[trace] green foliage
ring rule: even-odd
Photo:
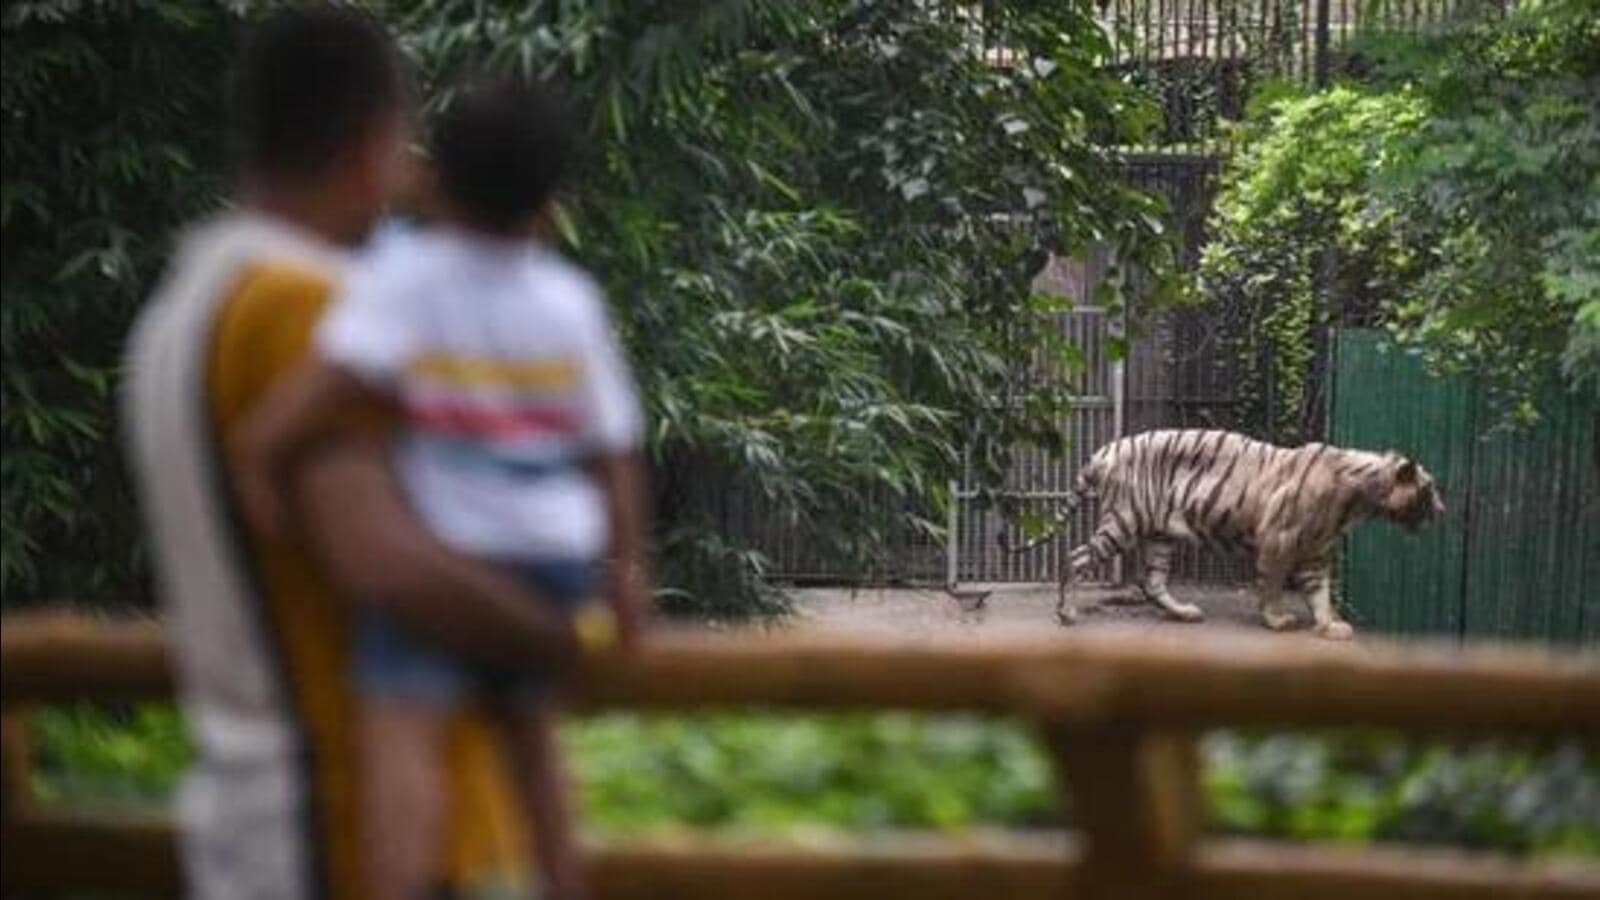
[[[968,442],[978,467],[997,472],[1017,442],[1061,443],[1050,424],[1072,386],[1022,387],[1013,360],[1072,354],[1032,321],[1050,312],[1028,290],[1047,253],[1110,246],[1120,260],[1101,300],[1118,304],[1130,283],[1160,285],[1169,257],[1155,200],[1118,183],[1103,144],[1132,144],[1151,114],[1142,94],[1096,67],[1111,49],[1089,2],[993,5],[984,27],[1018,54],[1011,69],[983,63],[971,6],[896,2],[728,0],[707,4],[479,2],[475,0],[399,0],[381,6],[434,87],[484,59],[565,81],[585,112],[589,148],[560,222],[569,250],[605,280],[634,358],[652,421],[663,572],[670,607],[730,614],[773,606],[760,584],[760,556],[720,534],[720,505],[731,490],[768,497],[776,516],[812,533],[841,559],[882,553],[890,528],[935,528],[930,504]],[[235,27],[226,6],[154,1],[128,4],[15,3],[5,9],[4,523],[0,575],[9,602],[123,593],[142,576],[137,532],[108,413],[118,345],[176,224],[217,204],[222,185],[217,86]]]
[[[1290,417],[1298,416],[1315,330],[1331,320],[1382,316],[1399,342],[1419,350],[1435,372],[1478,374],[1509,421],[1532,421],[1540,388],[1560,364],[1570,387],[1600,400],[1596,321],[1600,302],[1600,23],[1589,0],[1526,4],[1510,17],[1473,20],[1442,32],[1388,37],[1366,48],[1378,72],[1375,86],[1344,86],[1258,105],[1242,134],[1248,143],[1227,169],[1202,267],[1202,292],[1210,298],[1242,303],[1251,314],[1250,351],[1264,343],[1272,348],[1274,384]]]
[[[151,704],[110,711],[84,706],[45,710],[31,718],[40,750],[33,787],[43,801],[55,803],[145,805],[163,801],[171,795],[191,755],[183,717],[172,706]]]
[[[1024,725],[983,719],[896,714],[816,715],[731,714],[696,718],[613,714],[568,722],[563,742],[576,774],[586,823],[600,831],[625,834],[691,827],[774,835],[821,830],[854,832],[885,828],[1055,827],[1060,821],[1059,797],[1047,756]],[[1600,830],[1591,813],[1600,806],[1600,761],[1579,745],[1478,744],[1465,747],[1408,744],[1380,734],[1283,735],[1218,732],[1206,738],[1207,790],[1215,826],[1225,831],[1301,839],[1438,843],[1522,853],[1600,857]],[[35,717],[42,746],[37,788],[45,799],[57,803],[153,802],[168,795],[188,755],[181,720],[169,707],[142,707],[112,715],[86,708],[47,710]]]
[[[40,598],[128,596],[142,571],[131,499],[124,482],[111,408],[115,369],[127,323],[157,270],[172,228],[181,220],[216,204],[222,182],[217,81],[232,43],[230,16],[217,5],[183,2],[85,3],[9,2],[0,16],[3,177],[0,187],[3,263],[0,267],[0,399],[5,411],[0,432],[0,586],[9,604]]]
[[[1203,294],[1233,304],[1244,313],[1239,342],[1249,380],[1244,389],[1259,397],[1269,377],[1277,394],[1275,432],[1288,439],[1303,438],[1299,426],[1308,419],[1306,378],[1314,352],[1315,332],[1342,313],[1343,307],[1390,295],[1414,273],[1417,262],[1405,222],[1391,210],[1368,199],[1369,174],[1395,159],[1401,141],[1421,125],[1425,105],[1411,94],[1371,95],[1347,86],[1309,96],[1277,94],[1254,110],[1254,120],[1241,129],[1242,149],[1229,162],[1210,223],[1212,237],[1201,253],[1200,284]]]
[[[866,561],[887,546],[891,528],[935,529],[928,506],[968,445],[980,469],[998,473],[1018,442],[1061,444],[1052,426],[1072,386],[1023,387],[1015,360],[1070,355],[1048,331],[1029,326],[1049,312],[1029,291],[1050,250],[1079,254],[1095,244],[1113,247],[1120,262],[1101,300],[1122,303],[1127,283],[1161,284],[1170,257],[1155,200],[1119,184],[1103,144],[1128,144],[1152,117],[1142,94],[1096,68],[1112,49],[1087,0],[1050,4],[991,4],[984,27],[1020,57],[1009,69],[982,60],[971,6],[901,2],[779,2],[530,4],[420,0],[400,6],[410,46],[435,85],[486,51],[495,63],[562,79],[585,105],[590,152],[566,204],[563,231],[569,251],[601,275],[618,309],[653,422],[663,576],[670,608],[722,614],[770,606],[757,580],[762,560],[721,532],[721,506],[731,492],[764,497],[773,515],[836,558]]]
[[[1488,743],[1463,747],[1406,744],[1381,734],[1257,735],[1221,731],[1207,738],[1208,788],[1217,824],[1228,831],[1309,839],[1443,843],[1522,854],[1531,852],[1600,857],[1600,829],[1592,812],[1600,806],[1600,764],[1577,743],[1544,747]]]
[[[1532,4],[1502,22],[1488,21],[1432,38],[1389,59],[1384,74],[1389,83],[1410,82],[1429,100],[1430,116],[1397,166],[1386,172],[1380,191],[1405,215],[1431,224],[1436,234],[1414,290],[1393,310],[1397,336],[1419,347],[1438,371],[1483,373],[1514,417],[1533,419],[1537,392],[1565,350],[1571,386],[1600,385],[1600,370],[1586,365],[1581,309],[1600,300],[1600,17],[1593,0],[1553,0]],[[1600,389],[1589,393],[1600,405]]]
[[[1600,299],[1583,302],[1575,315],[1571,338],[1562,358],[1562,370],[1564,375],[1573,385],[1575,390],[1591,393],[1600,392]],[[1593,251],[1600,255],[1600,246],[1596,246]]]
[[[682,826],[769,832],[822,827],[855,831],[891,827],[957,829],[983,823],[1051,825],[1056,797],[1047,759],[1023,729],[963,718],[931,719],[914,715],[806,716],[725,715],[707,719],[613,715],[585,721],[568,729],[566,746],[576,768],[589,821],[599,829],[624,832]]]

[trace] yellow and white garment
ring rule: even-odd
[[[169,643],[197,756],[178,800],[188,895],[207,900],[289,900],[363,897],[357,864],[359,823],[351,694],[346,677],[348,616],[315,567],[291,543],[264,543],[245,534],[234,516],[220,449],[228,432],[274,380],[305,358],[316,324],[351,263],[344,252],[284,223],[243,213],[226,215],[188,233],[131,337],[122,405],[128,449],[150,535]],[[450,876],[463,892],[521,883],[523,832],[504,764],[484,723],[465,718],[452,736],[450,755],[455,794],[450,831]]]

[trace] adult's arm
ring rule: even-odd
[[[591,469],[604,487],[610,530],[609,554],[615,566],[607,596],[625,647],[635,644],[649,610],[651,586],[647,540],[650,524],[646,498],[646,477],[641,453],[633,452],[600,455],[591,463]]]
[[[570,623],[555,613],[553,605],[541,602],[517,580],[490,564],[459,555],[437,541],[406,501],[391,467],[385,443],[376,437],[362,440],[343,440],[316,452],[296,468],[293,487],[298,530],[340,594],[353,602],[369,604],[390,614],[403,626],[428,637],[458,655],[485,664],[515,668],[567,667],[576,659],[577,645]]]

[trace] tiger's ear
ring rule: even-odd
[[[1396,480],[1400,483],[1413,483],[1417,480],[1418,470],[1418,466],[1414,460],[1407,458],[1403,458],[1396,470]]]

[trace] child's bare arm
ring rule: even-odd
[[[635,641],[648,611],[651,589],[647,540],[650,528],[645,469],[640,453],[635,452],[600,454],[590,464],[605,493],[611,540],[610,555],[616,567],[607,593],[624,647]]]
[[[388,400],[351,373],[324,360],[312,358],[277,382],[244,418],[230,440],[229,453],[238,496],[247,522],[261,533],[275,537],[283,531],[285,516],[283,501],[293,465],[313,445],[332,434],[353,410],[388,405]]]

